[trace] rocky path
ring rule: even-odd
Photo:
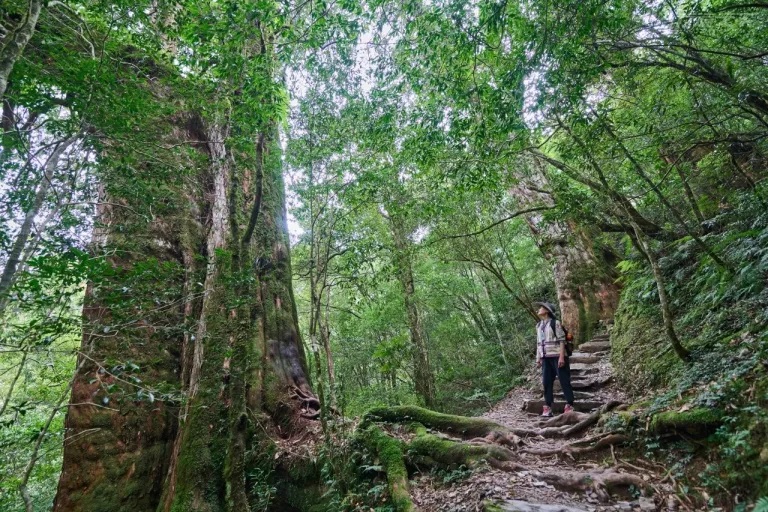
[[[577,457],[566,453],[571,443],[594,437],[599,427],[594,426],[573,436],[552,438],[539,435],[521,435],[522,444],[518,449],[519,463],[527,468],[523,471],[507,472],[488,467],[476,471],[469,477],[460,480],[457,475],[421,475],[413,482],[412,493],[415,504],[423,511],[458,512],[482,511],[555,512],[658,510],[675,509],[674,503],[659,505],[651,497],[642,497],[631,486],[625,486],[620,494],[603,494],[598,489],[570,490],[575,487],[552,481],[552,475],[571,477],[588,474],[599,478],[603,475],[619,480],[632,477],[647,482],[659,479],[651,467],[641,467],[622,460],[612,446]],[[607,335],[600,335],[579,347],[570,359],[576,411],[570,419],[572,424],[580,421],[606,404],[626,401],[614,383],[612,368],[609,361],[610,343]],[[545,424],[540,416],[543,403],[539,372],[529,376],[529,386],[516,388],[483,416],[519,432],[540,431],[542,427],[552,426],[557,418]],[[558,381],[556,384],[556,401],[553,408],[556,414],[563,412],[564,404]]]

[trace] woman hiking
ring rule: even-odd
[[[537,365],[542,368],[542,379],[544,390],[545,405],[543,407],[542,417],[552,417],[553,389],[555,377],[559,380],[566,402],[564,413],[572,412],[574,400],[570,374],[570,367],[566,351],[566,335],[560,323],[556,318],[554,305],[547,302],[538,302],[534,304],[540,306],[538,313],[540,320],[537,325]]]

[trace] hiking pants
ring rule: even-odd
[[[572,405],[574,401],[573,392],[571,384],[569,358],[565,358],[565,365],[561,368],[558,367],[558,363],[559,357],[542,357],[542,376],[543,382],[545,403],[551,407],[553,403],[553,388],[555,377],[559,380],[567,403]]]

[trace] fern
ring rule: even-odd
[[[753,512],[768,512],[768,496],[764,496],[758,500],[755,505]]]

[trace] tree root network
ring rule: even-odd
[[[486,419],[449,415],[414,406],[401,406],[373,409],[365,415],[358,429],[357,438],[376,454],[386,475],[390,497],[396,510],[409,512],[417,510],[410,496],[408,485],[408,466],[417,469],[425,466],[453,468],[463,465],[471,469],[485,463],[494,468],[506,471],[532,471],[528,467],[515,462],[516,451],[538,455],[549,455],[561,453],[572,455],[593,452],[626,442],[626,436],[610,433],[588,438],[562,447],[543,450],[520,448],[523,443],[519,436],[570,437],[580,434],[598,422],[601,415],[619,406],[621,402],[611,401],[591,414],[575,413],[565,414],[542,423],[539,429],[512,429]],[[608,501],[611,490],[631,486],[644,490],[647,486],[642,478],[634,474],[618,472],[615,468],[603,469],[597,468],[586,472],[557,472],[538,475],[540,479],[563,490],[572,491],[594,491],[601,500]],[[409,428],[409,439],[400,439],[388,434],[378,423],[406,424]]]

